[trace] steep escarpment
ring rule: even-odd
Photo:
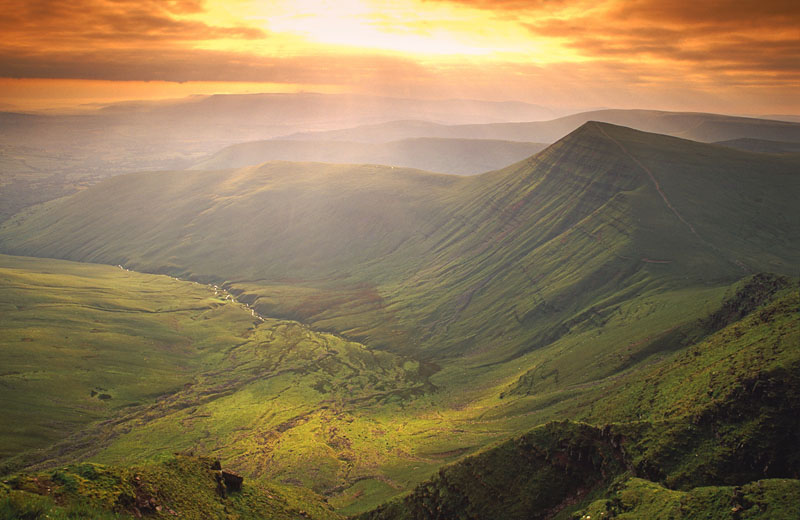
[[[617,415],[628,420],[591,426],[585,423],[553,422],[445,468],[404,497],[362,515],[362,519],[515,518],[694,518],[696,514],[711,518],[765,518],[794,518],[798,512],[796,498],[800,489],[800,461],[793,447],[800,441],[800,377],[800,358],[796,346],[798,323],[796,283],[778,292],[751,312],[685,352],[655,365],[652,369],[622,379],[616,398],[599,400],[596,420]],[[639,411],[625,410],[636,405]]]

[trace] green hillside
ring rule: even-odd
[[[274,479],[315,489],[345,511],[363,510],[407,489],[447,461],[555,417],[567,416],[601,425],[612,419],[646,421],[615,426],[614,434],[592,427],[551,426],[537,430],[571,457],[597,443],[598,449],[617,453],[613,438],[639,439],[625,444],[625,465],[607,457],[623,477],[625,468],[636,467],[636,475],[681,487],[707,484],[709,474],[723,485],[765,477],[784,477],[800,465],[793,454],[774,450],[796,445],[796,425],[797,381],[798,285],[786,278],[758,275],[731,287],[718,309],[694,325],[712,335],[642,366],[593,385],[573,385],[565,392],[525,395],[513,391],[502,399],[492,390],[478,403],[453,381],[447,387],[431,387],[419,365],[349,343],[330,335],[319,335],[296,323],[253,319],[250,312],[234,303],[211,299],[212,307],[225,313],[215,323],[238,326],[240,337],[230,346],[222,334],[204,350],[221,349],[213,366],[193,375],[181,388],[158,396],[152,404],[109,410],[114,420],[96,423],[50,450],[38,451],[37,460],[53,457],[48,472],[6,479],[7,508],[22,511],[132,511],[124,497],[146,488],[166,517],[171,508],[188,517],[223,506],[250,518],[267,505],[313,511],[313,495],[273,484]],[[58,279],[61,293],[70,295],[71,306],[61,307],[45,302],[52,332],[63,330],[59,324],[106,282],[123,288],[104,288],[132,306],[140,295],[123,284],[132,277],[131,289],[147,282],[147,301],[157,302],[169,295],[183,299],[183,291],[207,293],[214,290],[160,276],[139,275],[115,268],[38,259],[3,257],[5,270],[27,278],[43,277],[51,283],[28,286],[27,302],[49,295]],[[199,462],[183,459],[145,468],[128,467],[141,459],[159,460],[176,450],[213,454],[223,459],[223,466],[243,473],[254,488],[230,505],[215,494],[210,472]],[[559,497],[558,482],[579,483],[572,472],[561,478],[558,472],[525,482],[547,482],[556,492],[542,496]],[[574,469],[590,482],[610,483],[609,478],[589,472],[580,454]],[[495,463],[494,449],[489,463],[477,464],[504,479],[509,478],[508,464]],[[58,465],[86,459],[123,465],[108,467],[85,465],[59,469]],[[85,355],[84,369],[102,376],[109,367]],[[745,466],[742,477],[730,469],[731,453]],[[685,443],[709,450],[700,460],[695,458]],[[73,342],[82,342],[94,332],[76,328]],[[156,317],[173,315],[173,309],[156,307],[150,311]],[[137,334],[152,334],[153,325],[146,322]],[[34,498],[30,493],[52,496],[56,503]],[[29,412],[50,414],[36,403]],[[109,331],[120,326],[114,321],[103,320]],[[751,463],[744,456],[743,445],[756,459]],[[498,505],[490,501],[484,506],[495,511]],[[206,309],[202,321],[213,320]],[[143,484],[131,479],[142,474]]]
[[[114,177],[67,199],[55,201],[19,215],[4,226],[3,244],[5,251],[28,251],[33,255],[124,265],[143,271],[181,272],[215,280],[300,277],[311,278],[329,277],[366,259],[387,255],[437,217],[442,205],[439,201],[452,193],[452,187],[469,179],[388,167],[274,162],[257,167],[231,171],[157,172]],[[191,258],[199,261],[198,265],[183,261]],[[62,220],[55,228],[51,218]]]
[[[798,187],[797,159],[750,154],[591,122],[537,156],[496,173],[463,178],[375,166],[273,163],[234,171],[151,173],[116,177],[71,197],[19,215],[0,228],[0,245],[6,252],[126,265],[144,271],[179,272],[199,278],[274,285],[277,281],[299,288],[376,289],[384,300],[409,290],[431,294],[432,284],[452,287],[454,298],[467,295],[490,276],[516,277],[520,281],[570,267],[586,272],[573,253],[585,255],[597,269],[606,260],[627,271],[680,277],[689,267],[695,279],[736,279],[749,270],[787,271],[797,265],[796,232],[790,224],[797,213],[791,197]],[[568,265],[554,265],[551,259],[569,257]],[[491,283],[514,291],[520,284]]]
[[[196,520],[215,518],[294,520],[300,518],[316,520],[331,520],[343,518],[331,510],[321,498],[306,490],[290,486],[254,484],[246,479],[237,483],[225,475],[228,471],[213,459],[176,455],[154,463],[123,467],[114,467],[88,463],[80,463],[39,473],[15,475],[0,484],[0,517],[7,519],[45,520],[90,519],[177,518]]]
[[[349,269],[350,279],[338,280],[339,288],[320,282],[295,283],[234,281],[230,287],[265,313],[291,316],[325,329],[334,329],[365,342],[440,357],[485,351],[489,362],[549,344],[566,331],[582,326],[593,328],[614,317],[620,304],[649,293],[657,299],[648,329],[668,330],[702,308],[702,300],[689,296],[695,310],[676,303],[693,291],[709,291],[759,269],[794,274],[799,261],[796,228],[789,223],[799,217],[791,196],[799,189],[796,160],[772,158],[607,126],[588,125],[531,159],[496,173],[466,179],[452,187],[441,219],[430,219],[394,253]],[[356,289],[363,282],[377,283],[378,299]]]
[[[309,329],[299,323],[261,318],[219,289],[162,276],[133,273],[117,267],[2,255],[0,259],[0,284],[3,296],[2,384],[4,388],[0,411],[7,419],[0,431],[0,470],[3,474],[23,468],[51,468],[83,460],[114,462],[124,467],[143,460],[159,460],[175,451],[217,455],[226,465],[260,485],[280,481],[333,494],[353,483],[378,477],[383,495],[401,488],[376,469],[408,457],[391,439],[374,435],[375,431],[396,429],[403,403],[434,390],[427,379],[428,369],[415,362]],[[402,437],[407,445],[410,437],[431,423],[421,420]]]
[[[217,365],[226,350],[239,341],[237,336],[252,325],[249,313],[238,306],[226,303],[208,287],[173,280],[167,277],[127,272],[115,267],[0,255],[0,346],[3,421],[0,427],[0,462],[29,450],[45,448],[93,422],[111,417],[123,410],[156,400],[159,396],[178,390],[197,372]]]
[[[104,263],[218,284],[266,317],[263,321],[235,303],[221,306],[237,311],[236,326],[214,337],[224,342],[211,366],[195,355],[190,378],[173,391],[114,414],[112,421],[90,422],[65,441],[25,460],[49,467],[85,460],[122,466],[176,451],[196,450],[253,479],[303,485],[324,496],[343,514],[365,512],[431,478],[442,466],[555,420],[584,421],[592,435],[612,421],[630,438],[619,475],[636,465],[635,476],[689,493],[697,486],[738,485],[764,478],[793,476],[798,461],[773,450],[787,444],[780,431],[770,430],[766,417],[795,417],[781,400],[772,408],[738,394],[775,383],[792,395],[798,329],[794,280],[800,260],[795,194],[800,192],[800,168],[796,157],[752,153],[590,122],[537,155],[499,171],[463,178],[392,167],[273,162],[236,170],[145,173],[115,177],[72,196],[23,211],[0,226],[0,250],[8,253]],[[722,438],[724,447],[738,445],[742,438],[761,438],[787,471],[742,472],[735,482],[721,478],[731,454],[708,446]],[[743,405],[752,406],[754,423],[732,416]],[[714,427],[696,430],[691,418],[705,416]],[[608,486],[612,481],[587,475],[586,486]],[[590,498],[613,500],[609,492]]]
[[[796,222],[800,217],[793,196],[800,188],[797,159],[742,152],[591,122],[536,156],[499,172],[463,178],[375,166],[274,163],[233,171],[144,174],[117,177],[74,196],[19,215],[0,227],[0,247],[11,253],[126,265],[140,271],[162,272],[222,283],[265,315],[297,319],[323,330],[332,330],[366,344],[435,360],[471,354],[477,364],[511,360],[573,335],[575,342],[562,348],[564,355],[580,342],[578,335],[606,325],[618,327],[620,337],[599,337],[597,349],[618,349],[618,341],[640,342],[656,333],[670,330],[713,305],[723,287],[749,273],[764,271],[793,274],[800,260]],[[637,311],[639,298],[649,298],[646,310]]]
[[[717,142],[716,144],[732,148],[754,152],[762,153],[783,154],[796,154],[800,153],[800,143],[796,142],[792,142],[774,141],[762,139],[748,138],[735,139]]]
[[[585,418],[595,425],[565,421],[550,423],[443,469],[408,495],[358,517],[367,520],[457,518],[469,519],[606,518],[796,518],[800,510],[800,460],[794,448],[800,440],[800,370],[800,349],[796,348],[800,323],[798,284],[758,276],[739,290],[721,315],[735,320],[710,337],[635,374],[629,374],[605,390]]]
[[[385,143],[368,144],[355,142],[327,141],[282,141],[268,140],[243,143],[229,146],[193,165],[191,169],[214,169],[239,168],[275,160],[338,163],[380,164],[452,174],[471,175],[501,168],[533,155],[545,148],[546,144],[490,140],[461,139],[417,138]]]

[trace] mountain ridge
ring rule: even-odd
[[[472,175],[500,168],[523,159],[544,149],[547,145],[539,143],[525,143],[508,141],[431,138],[411,138],[398,141],[370,144],[342,141],[313,142],[309,141],[281,141],[269,140],[248,142],[229,146],[193,165],[188,169],[224,169],[248,166],[274,160],[355,164],[379,164],[400,167],[407,167],[442,173]]]
[[[794,122],[692,112],[674,112],[647,110],[606,109],[579,113],[547,121],[514,123],[499,123],[463,125],[443,125],[420,121],[398,121],[340,130],[291,134],[275,139],[326,139],[377,142],[413,137],[440,137],[482,139],[499,139],[513,141],[542,142],[551,143],[589,121],[596,121],[630,127],[638,130],[669,135],[705,142],[711,142],[743,138],[756,138],[781,141],[800,142],[800,124]]]
[[[595,266],[598,283],[614,271],[624,278],[656,269],[677,281],[689,270],[695,279],[735,280],[767,254],[771,271],[790,273],[798,258],[791,226],[781,226],[791,212],[788,197],[798,185],[793,159],[737,151],[590,122],[541,153],[498,172],[463,178],[386,167],[275,163],[229,172],[146,174],[111,179],[74,197],[9,221],[0,231],[0,245],[8,252],[46,256],[58,250],[69,259],[98,261],[225,282],[254,301],[256,308],[342,331],[337,318],[319,320],[301,310],[297,315],[265,304],[247,288],[257,279],[274,286],[287,277],[318,291],[365,284],[378,288],[383,307],[430,328],[419,338],[430,344],[433,330],[444,331],[492,287],[519,288],[532,268],[560,279],[575,277],[549,260],[566,254],[585,259],[578,269],[585,284],[589,266]],[[53,223],[45,214],[59,211],[84,212],[88,204],[99,218],[95,230],[107,230],[77,247],[70,243],[89,221],[61,218]],[[516,305],[515,313],[524,323],[541,304]],[[417,310],[391,304],[393,293],[402,299],[413,293]],[[709,212],[694,203],[696,190],[703,190],[715,212]],[[490,296],[499,314],[502,301],[525,301],[511,294]],[[238,252],[222,261],[214,251],[222,247]],[[254,232],[259,221],[268,236],[244,239]],[[451,289],[436,288],[444,271]],[[760,227],[769,231],[769,237],[748,231]],[[566,284],[564,297],[578,289],[574,284]],[[785,244],[775,249],[775,236],[783,236]],[[203,242],[193,229],[206,229]],[[14,230],[25,222],[25,237]],[[549,283],[551,298],[562,299]],[[137,204],[152,206],[143,215]],[[670,163],[680,155],[680,169]],[[654,227],[646,231],[635,219]],[[249,258],[266,259],[255,266]],[[102,201],[92,193],[105,191]],[[118,242],[123,229],[126,246]],[[295,223],[285,228],[289,214]],[[139,253],[123,253],[134,246]],[[158,183],[158,194],[148,192]],[[250,224],[230,228],[233,222]]]

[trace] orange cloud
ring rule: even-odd
[[[64,78],[127,81],[172,81],[263,82],[313,89],[318,85],[357,92],[410,96],[481,97],[491,99],[520,99],[539,103],[638,106],[736,111],[736,107],[763,106],[765,111],[797,111],[792,94],[800,85],[800,32],[795,1],[705,0],[339,0],[336,9],[319,9],[322,0],[225,0],[77,0],[73,2],[0,0],[5,17],[0,20],[0,78]]]
[[[218,38],[235,38],[252,39],[266,36],[264,30],[243,25],[228,27],[214,25],[184,16],[203,14],[203,3],[197,0],[78,0],[70,2],[47,0],[34,0],[22,2],[14,0],[0,0],[0,9],[5,14],[0,20],[0,30],[4,35],[2,47],[6,49],[35,49],[43,52],[53,49],[77,49],[112,44],[116,46],[139,42],[145,44],[152,41],[200,41]]]
[[[40,53],[36,52],[18,53],[12,56],[0,54],[0,67],[7,77],[34,78],[102,79],[121,81],[236,81],[304,84],[350,84],[378,78],[392,78],[396,81],[404,76],[422,79],[427,75],[426,68],[407,58],[376,55],[315,55],[284,57],[264,56],[197,49],[167,49],[159,52],[155,60],[151,51],[139,49],[105,49],[100,51],[71,51]]]
[[[796,80],[799,68],[797,58],[800,54],[800,4],[795,0],[608,0],[597,2],[582,0],[427,0],[437,3],[448,3],[482,9],[495,15],[513,19],[531,32],[532,37],[555,40],[584,59],[633,63],[647,61],[664,61],[664,76],[669,75],[669,62],[680,62],[680,73],[734,75],[757,73],[772,75],[761,80],[779,83]]]

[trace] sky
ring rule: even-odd
[[[279,0],[0,0],[0,109],[33,109],[136,99],[178,98],[194,94],[269,92],[359,93],[414,98],[458,98],[523,101],[556,107],[607,107],[705,111],[738,114],[800,114],[800,3],[795,0]]]

